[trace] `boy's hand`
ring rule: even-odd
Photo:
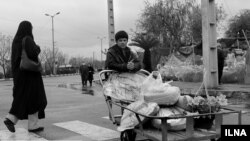
[[[128,62],[127,67],[129,70],[133,70],[134,68],[134,63],[132,62]]]

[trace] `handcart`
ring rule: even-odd
[[[136,134],[138,134],[149,139],[153,141],[187,141],[208,140],[215,141],[220,139],[221,135],[221,126],[223,122],[223,115],[230,114],[237,114],[238,118],[238,124],[241,125],[241,111],[237,111],[227,108],[221,108],[220,112],[214,113],[198,114],[192,115],[179,115],[162,117],[154,116],[150,116],[144,115],[132,110],[127,108],[127,105],[133,101],[127,101],[111,98],[104,95],[108,108],[110,119],[115,125],[119,126],[122,115],[124,109],[128,110],[134,113],[139,123],[135,128],[123,131],[120,136],[121,141],[134,141],[136,137]],[[195,118],[202,116],[214,116],[214,123],[211,129],[194,128],[194,122]],[[178,119],[181,118],[186,118],[186,129],[179,131],[169,131],[168,128],[167,120],[174,119]],[[150,120],[157,119],[161,120],[161,130],[153,128],[145,128],[141,119],[143,117]],[[116,71],[108,70],[104,70],[99,73],[100,78],[100,82],[102,86],[104,82],[102,78],[104,73],[108,73],[111,75]],[[121,109],[121,115],[115,117],[112,105],[116,106]],[[144,71],[141,72],[145,73]]]
[[[122,100],[107,96],[103,94],[107,105],[108,107],[109,117],[110,119],[113,123],[114,124],[119,126],[120,124],[120,122],[124,108],[123,107],[119,107],[120,109],[120,113],[117,115],[114,114],[114,110],[112,110],[112,106],[114,102],[115,104],[113,105],[119,104],[117,105],[126,106],[130,104],[131,103],[135,101],[127,100],[122,99],[124,100]],[[112,70],[104,70],[99,73],[99,77],[102,88],[105,81],[106,81],[108,76],[112,75],[113,73],[117,73],[116,71]],[[142,69],[137,73],[141,73],[145,75],[149,75],[150,73],[147,71]]]

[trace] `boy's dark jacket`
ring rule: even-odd
[[[105,64],[106,69],[117,70],[115,71],[123,72],[127,72],[131,71],[127,69],[127,66],[128,62],[132,61],[133,62],[135,67],[133,71],[137,71],[141,69],[141,65],[140,62],[137,57],[130,49],[131,48],[126,47],[125,50],[125,56],[122,51],[124,49],[120,48],[116,43],[114,46],[110,47],[107,53],[107,56]]]

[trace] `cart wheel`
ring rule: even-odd
[[[134,130],[130,129],[131,130],[126,130],[122,132],[121,132],[120,136],[120,140],[123,141],[135,141],[136,136],[136,132],[135,134]]]

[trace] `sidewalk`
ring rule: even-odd
[[[220,92],[224,94],[233,93],[245,93],[250,94],[250,85],[244,84],[221,84],[223,85],[219,85],[219,87],[214,89],[208,89],[209,94],[214,95]],[[179,87],[181,89],[181,93],[184,94],[189,94],[193,95],[197,93],[197,92],[201,86],[201,82],[196,83],[194,82],[187,82],[173,81],[171,84],[171,85]],[[43,78],[54,77],[69,76],[78,75],[80,74],[77,73],[73,74],[68,74],[52,75],[48,75],[42,76]],[[98,76],[98,71],[94,76],[94,80],[97,84],[99,80]],[[9,78],[7,79],[0,79],[0,83],[2,81],[12,81],[13,79],[14,78]]]

